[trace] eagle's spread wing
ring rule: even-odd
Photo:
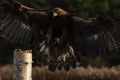
[[[38,10],[25,6],[18,2],[13,0],[8,0],[9,3],[7,3],[3,4],[0,8],[0,37],[3,37],[14,42],[30,43],[31,45],[30,41],[32,41],[32,43],[36,43],[38,41],[36,41],[37,39],[40,40],[40,36],[44,33],[43,32],[45,33],[45,30],[48,30],[44,28],[46,27],[43,27],[43,24],[44,26],[46,21],[50,19],[51,15],[50,15],[51,13],[47,10]]]
[[[90,52],[89,50],[91,50],[92,50],[92,46],[93,46],[93,51],[100,51],[98,50],[107,52],[110,51],[114,51],[118,50],[119,46],[120,46],[119,43],[120,37],[118,33],[119,31],[117,30],[119,30],[115,23],[116,22],[114,22],[111,20],[110,19],[97,17],[93,19],[89,18],[91,19],[87,18],[88,19],[84,18],[81,18],[76,16],[74,17],[73,17],[76,23],[75,22],[74,26],[76,30],[76,35],[78,35],[81,41],[78,42],[82,43],[81,46],[82,46],[86,49],[84,50],[83,48],[81,51],[81,53],[83,49],[87,54],[88,53]],[[91,47],[89,49],[88,51],[87,49],[87,46]],[[95,47],[99,46],[98,47],[98,48]],[[91,52],[92,53],[92,51]]]
[[[5,6],[1,6],[0,9],[0,37],[3,37],[9,40],[15,41],[16,42],[25,43],[29,43],[31,38],[30,35],[31,37],[31,31],[30,26],[29,26],[17,18],[21,17],[22,18],[23,17],[24,20],[28,20],[24,17],[23,16],[23,14],[19,12],[17,16],[16,14],[18,13],[14,14],[15,13],[11,10],[13,9],[11,8],[7,5],[3,5]]]
[[[42,45],[44,43],[45,35],[47,31],[47,25],[45,28],[44,25],[49,21],[52,16],[52,12],[48,10],[38,10],[25,6],[18,2],[13,0],[8,0],[8,3],[6,3],[0,6],[0,39],[4,39],[3,38],[13,42],[19,43],[25,47],[21,49],[32,48],[33,52],[34,53],[36,53],[32,56],[36,58],[36,54],[42,52],[41,44]],[[36,47],[40,48],[39,49],[39,51],[37,51]],[[26,44],[28,45],[27,47],[22,44]],[[38,54],[42,56],[44,55],[42,54]],[[18,47],[16,48],[19,48],[19,44]]]

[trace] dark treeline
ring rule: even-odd
[[[16,0],[18,1],[25,5],[35,8],[42,10],[47,9],[51,9],[56,7],[60,7],[71,13],[79,14],[80,16],[85,17],[93,17],[98,15],[107,16],[112,18],[117,21],[119,21],[120,19],[120,0]],[[119,64],[120,62],[120,54],[118,53],[112,53],[114,54],[100,55],[96,57],[93,56],[91,57],[82,56],[81,54],[81,57],[80,57],[84,64],[87,64],[88,62],[92,64],[97,63],[97,65],[102,64],[100,65],[104,64],[103,65],[107,63],[108,64]],[[12,52],[14,48],[15,47],[10,45],[13,43],[10,43],[4,40],[1,40],[0,43],[0,64],[3,63],[13,62],[12,61]],[[0,0],[0,4],[2,4],[7,0]]]
[[[117,20],[120,20],[120,0],[98,0],[100,1],[96,0],[16,0],[24,4],[25,5],[36,8],[41,9],[51,9],[55,7],[60,7],[68,11],[68,12],[80,14],[78,15],[82,16],[93,16],[100,15],[109,16]],[[0,0],[0,2],[1,4],[7,0]]]

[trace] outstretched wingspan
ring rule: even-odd
[[[77,15],[73,15],[66,12],[66,11],[59,8],[54,9],[49,11],[50,10],[38,10],[31,8],[25,6],[13,0],[7,0],[10,2],[0,7],[0,37],[1,37],[5,38],[14,42],[22,43],[26,43],[30,45],[30,46],[33,50],[33,53],[41,53],[37,55],[40,56],[40,60],[45,62],[49,62],[49,68],[52,72],[53,71],[57,68],[61,70],[63,66],[67,72],[70,68],[70,66],[74,68],[76,67],[76,61],[77,55],[79,55],[76,51],[78,48],[76,46],[80,47],[80,52],[93,53],[97,53],[102,51],[107,52],[112,51],[116,51],[119,49],[120,45],[120,39],[119,30],[115,29],[116,31],[112,30],[116,27],[115,26],[111,20],[103,17],[87,18],[82,18]],[[76,44],[77,40],[80,44]],[[98,47],[96,50],[96,46]],[[91,48],[87,47],[90,46]]]

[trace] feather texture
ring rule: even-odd
[[[81,54],[89,56],[94,56],[101,54],[105,54],[111,52],[116,52],[120,51],[120,31],[119,33],[120,28],[119,25],[115,25],[115,23],[110,19],[103,17],[99,16],[94,18],[84,18],[77,15],[71,14],[66,12],[66,11],[59,8],[56,8],[52,10],[38,10],[25,6],[18,2],[13,0],[7,0],[10,2],[0,7],[0,37],[2,37],[10,41],[17,43],[24,43],[29,45],[29,48],[32,48],[34,57],[33,59],[38,62],[42,65],[44,65],[48,64],[49,66],[48,65],[49,70],[54,71],[58,68],[60,71],[63,67],[66,71],[70,71],[70,67],[75,68],[76,68],[77,64],[76,63],[81,60],[80,59]],[[58,13],[58,16],[53,16],[54,12]]]

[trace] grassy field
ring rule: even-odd
[[[65,70],[52,72],[48,71],[47,67],[40,68],[36,66],[37,67],[33,67],[33,77],[32,75],[33,80],[120,80],[120,66],[118,66],[110,68],[104,67],[99,68],[88,66],[87,68],[81,67],[75,69],[71,69],[69,72],[63,71]],[[0,79],[1,78],[0,80],[12,80],[13,72],[12,66],[10,65],[6,65],[4,66],[0,66],[0,77],[1,75]]]

